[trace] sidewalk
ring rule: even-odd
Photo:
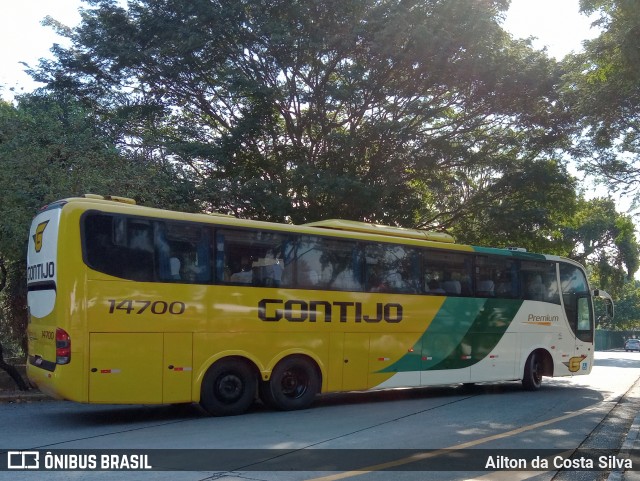
[[[625,440],[620,450],[621,457],[627,457],[634,450],[640,450],[640,412],[635,418],[628,432]],[[639,466],[640,460],[635,456],[631,455],[631,459],[633,460],[634,467],[634,471],[628,471],[616,470],[611,472],[606,481],[640,481],[640,464]]]
[[[639,407],[640,389],[640,379],[628,393],[629,399],[637,413],[628,431],[619,453],[620,458],[628,458],[632,460],[633,464],[633,470],[625,471],[621,469],[612,471],[608,476],[607,481],[640,481],[640,458],[637,453],[640,453],[640,411]]]

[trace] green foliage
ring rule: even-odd
[[[638,270],[640,266],[640,247],[636,238],[635,229],[632,219],[628,216],[617,212],[615,202],[611,199],[600,199],[587,200],[581,199],[578,204],[578,210],[569,223],[564,226],[563,233],[568,245],[572,246],[568,256],[590,267],[593,280],[595,284],[615,295],[619,293]]]
[[[603,327],[616,330],[635,331],[640,330],[640,282],[634,280],[624,284],[623,288],[619,290],[615,305],[615,316],[614,321],[610,324],[605,324]]]
[[[26,304],[25,279],[24,275],[25,265],[22,260],[10,261],[0,258],[6,273],[6,282],[0,294],[0,343],[7,357],[20,357],[26,354],[27,350],[26,338],[27,312]]]
[[[0,190],[3,194],[0,206],[0,259],[5,263],[8,273],[6,286],[0,297],[0,319],[4,333],[9,337],[23,335],[26,322],[25,259],[30,222],[40,207],[56,200],[90,192],[129,196],[150,204],[194,210],[194,202],[185,200],[190,197],[188,182],[179,182],[178,172],[167,162],[142,157],[139,153],[131,152],[126,158],[117,151],[113,140],[98,122],[94,114],[69,97],[36,94],[20,97],[17,107],[0,101]]]
[[[302,222],[337,216],[384,223],[445,229],[482,211],[497,198],[506,203],[513,197],[524,198],[504,179],[515,178],[530,165],[557,165],[556,178],[564,177],[562,165],[548,164],[542,158],[564,141],[564,114],[553,89],[563,73],[554,61],[509,38],[497,22],[509,3],[504,1],[471,2],[464,0],[418,2],[357,0],[242,1],[134,0],[126,10],[108,1],[94,1],[77,29],[66,33],[72,41],[72,48],[56,48],[56,61],[43,63],[35,75],[55,91],[72,92],[102,112],[110,123],[124,129],[122,140],[179,162],[198,180],[198,195],[204,207],[262,219]]]
[[[487,197],[484,204],[477,209],[464,211],[464,216],[458,219],[452,230],[459,241],[480,245],[488,245],[500,247],[522,247],[534,252],[542,252],[561,255],[569,255],[572,242],[563,235],[561,227],[571,220],[577,208],[577,202],[575,190],[576,180],[568,174],[566,170],[554,160],[537,160],[522,163],[512,171],[504,174],[499,187],[486,189]]]
[[[26,234],[31,220],[39,207],[58,199],[88,192],[108,193],[129,196],[148,202],[162,200],[163,191],[172,190],[170,197],[175,200],[177,196],[174,188],[159,189],[161,182],[169,186],[176,176],[170,165],[142,158],[134,152],[128,158],[121,155],[116,149],[112,138],[108,137],[91,112],[71,99],[36,94],[22,97],[16,107],[6,103],[0,103],[0,187],[3,193],[3,202],[0,206],[0,214],[4,220],[0,228],[0,251],[4,257],[11,259],[22,258],[26,249]]]
[[[640,177],[640,166],[637,161],[640,150],[640,3],[635,0],[581,0],[583,12],[600,15],[597,23],[603,30],[600,36],[586,43],[585,52],[567,60],[568,73],[563,87],[564,99],[570,107],[575,116],[576,134],[575,158],[586,170],[609,184],[610,189],[640,194],[637,188]]]

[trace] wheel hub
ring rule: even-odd
[[[242,380],[237,376],[233,374],[227,374],[220,377],[217,384],[217,393],[220,400],[224,402],[229,403],[236,401],[241,395],[243,391],[243,387]]]

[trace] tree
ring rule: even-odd
[[[563,235],[570,249],[565,255],[591,267],[591,274],[595,284],[604,289],[610,290],[613,295],[618,295],[623,289],[626,283],[631,280],[640,267],[640,246],[636,238],[634,223],[630,217],[617,212],[615,202],[611,199],[599,198],[590,200],[580,199],[577,212],[563,229]]]
[[[498,184],[485,189],[486,200],[482,208],[466,211],[450,229],[459,242],[500,247],[520,247],[535,252],[542,252],[567,256],[570,252],[570,240],[563,235],[562,226],[570,222],[577,210],[578,202],[576,191],[576,181],[559,162],[550,159],[524,162],[518,168],[504,175]]]
[[[634,280],[625,284],[619,293],[619,297],[616,301],[615,308],[615,317],[611,327],[617,330],[633,330],[637,331],[640,330],[640,281]]]
[[[525,197],[504,179],[516,179],[532,165],[540,171],[556,166],[548,181],[565,177],[562,165],[544,160],[563,140],[566,115],[554,89],[563,74],[557,63],[523,43],[512,40],[500,27],[499,20],[509,3],[505,0],[470,1],[466,0],[436,1],[308,0],[263,2],[254,0],[131,0],[126,10],[110,0],[89,0],[80,26],[73,30],[49,21],[73,42],[70,48],[56,47],[54,61],[43,61],[33,75],[53,91],[72,93],[124,132],[119,143],[130,148],[142,148],[179,163],[198,179],[198,197],[203,207],[243,216],[298,223],[334,216],[384,223],[445,229],[485,211],[497,198],[506,205],[514,197]]]
[[[0,332],[6,348],[26,350],[26,327],[27,323],[25,261],[30,222],[39,208],[53,201],[90,192],[129,196],[146,203],[189,210],[196,210],[194,203],[189,200],[190,182],[180,182],[179,172],[171,164],[160,159],[148,159],[135,152],[129,152],[129,157],[122,156],[116,149],[108,131],[103,130],[94,114],[67,96],[52,96],[39,93],[20,97],[17,107],[0,101],[0,190],[3,194],[0,206],[0,256],[7,271],[6,286],[0,297]]]
[[[5,362],[1,339],[0,340],[0,369],[2,369],[9,374],[9,375],[14,381],[20,390],[24,391],[28,390],[28,385],[24,381],[19,373],[15,367]],[[3,291],[6,285],[7,277],[7,270],[3,260],[0,256],[0,293]]]
[[[576,131],[576,141],[574,156],[586,171],[605,181],[611,189],[631,193],[640,194],[637,188],[640,177],[639,155],[640,151],[640,3],[634,0],[581,0],[581,10],[587,14],[598,13],[599,19],[596,23],[603,31],[596,39],[585,42],[585,52],[567,59],[568,72],[563,89],[565,102],[570,105],[575,115]]]

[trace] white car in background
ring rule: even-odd
[[[640,340],[638,339],[628,339],[625,343],[624,347],[626,352],[631,351],[639,351],[640,353]]]

